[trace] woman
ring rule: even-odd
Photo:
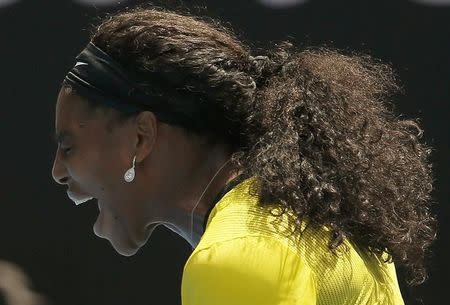
[[[95,198],[100,210],[94,229],[96,235],[108,239],[119,254],[133,255],[147,240],[156,226],[163,225],[177,233],[191,244],[194,249],[185,266],[182,281],[182,304],[403,304],[393,262],[409,271],[411,283],[419,283],[425,280],[424,258],[435,236],[434,219],[429,210],[432,186],[431,165],[427,162],[431,149],[419,141],[422,131],[415,121],[400,119],[387,108],[389,98],[397,88],[390,68],[367,57],[345,55],[326,49],[296,50],[286,42],[264,55],[255,55],[228,30],[215,22],[153,8],[127,11],[106,18],[95,30],[88,45],[80,54],[64,81],[56,105],[56,138],[59,143],[52,172],[55,181],[68,187],[68,195],[76,204]]]

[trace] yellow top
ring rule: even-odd
[[[210,213],[204,235],[184,266],[182,282],[182,305],[253,305],[330,304],[334,305],[347,304],[369,304],[373,305],[392,304],[404,304],[397,281],[394,263],[384,263],[373,255],[360,250],[347,239],[344,244],[348,250],[343,249],[336,254],[328,250],[328,230],[307,227],[301,237],[289,236],[281,232],[287,229],[288,213],[280,217],[271,215],[270,208],[257,205],[257,197],[248,193],[252,178],[243,181],[223,196]]]

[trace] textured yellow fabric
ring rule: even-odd
[[[288,305],[295,304],[310,305],[369,304],[373,305],[396,304],[404,304],[398,285],[393,263],[383,263],[373,255],[359,250],[356,246],[347,241],[337,254],[330,252],[327,247],[329,232],[325,229],[315,229],[307,227],[301,237],[289,236],[282,232],[289,232],[288,219],[293,215],[288,213],[280,217],[271,215],[272,208],[257,206],[257,197],[249,193],[252,177],[242,182],[225,194],[212,210],[208,218],[207,227],[199,243],[185,264],[182,281],[182,305]]]

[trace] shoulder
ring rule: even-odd
[[[260,235],[256,236],[243,236],[215,243],[200,249],[196,249],[188,260],[184,268],[182,284],[182,294],[185,299],[207,300],[211,298],[217,299],[219,297],[234,304],[240,304],[245,301],[261,304],[290,304],[279,302],[281,297],[285,298],[288,294],[292,300],[300,298],[304,301],[314,299],[315,290],[312,273],[303,260],[299,258],[298,254],[287,245],[272,237]]]
[[[244,267],[247,271],[251,271],[256,274],[261,274],[260,277],[269,277],[275,273],[282,272],[286,265],[286,259],[291,259],[293,264],[301,264],[302,262],[297,253],[281,241],[271,236],[257,235],[247,235],[220,241],[205,247],[197,248],[193,253],[187,262],[185,268],[200,265],[207,265],[212,268],[226,268],[231,270],[237,267],[240,271]],[[261,264],[264,264],[264,270],[261,269]],[[283,264],[280,263],[283,259]]]

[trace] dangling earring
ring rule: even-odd
[[[134,180],[135,176],[135,164],[136,156],[134,156],[133,162],[133,166],[125,172],[124,176],[124,180],[127,182],[132,182]]]

